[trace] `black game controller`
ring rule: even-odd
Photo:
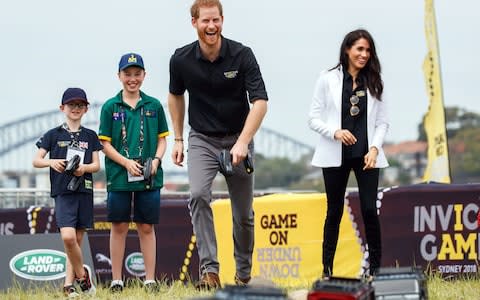
[[[225,176],[229,176],[233,175],[233,171],[232,158],[230,153],[228,149],[223,149],[220,153],[219,161],[220,163],[220,170]],[[247,173],[250,174],[254,172],[253,161],[250,152],[248,152],[247,155],[244,160],[244,165]]]
[[[78,167],[79,167],[80,161],[81,159],[79,155],[74,155],[71,159],[66,162],[65,173],[66,174],[70,176],[73,176],[69,183],[67,185],[67,190],[72,191],[76,191],[79,187],[82,181],[82,176],[76,176],[73,174]]]
[[[66,162],[65,173],[68,175],[73,175],[73,174],[78,167],[80,163],[80,156],[78,155],[74,155],[71,159]]]
[[[220,165],[220,170],[225,176],[229,176],[233,175],[233,168],[231,155],[229,151],[225,149],[223,149],[220,153],[219,161]]]
[[[247,155],[244,160],[244,165],[247,173],[250,174],[254,172],[254,166],[252,157],[250,151],[249,152],[248,150]]]
[[[146,188],[149,189],[151,188],[152,184],[152,173],[151,175],[152,167],[152,158],[148,157],[143,166],[142,172],[146,183]]]

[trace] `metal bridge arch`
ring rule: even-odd
[[[31,162],[35,152],[36,152],[35,141],[49,129],[59,125],[64,121],[64,115],[58,110],[53,110],[36,114],[13,121],[0,126],[0,171],[28,171],[32,169]],[[266,157],[285,157],[295,162],[303,156],[312,152],[314,147],[298,141],[274,130],[262,127],[255,137],[255,148],[257,153],[260,153]],[[83,117],[82,124],[87,127],[97,130],[99,125],[99,119],[101,104],[97,103],[91,103],[89,110]],[[174,170],[179,170],[172,164],[170,159],[166,159],[164,165],[165,171]],[[168,145],[168,149],[171,149],[171,145]],[[171,123],[168,128],[172,128]],[[168,156],[169,150],[166,151]]]

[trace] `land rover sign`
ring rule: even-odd
[[[144,261],[142,253],[138,252],[134,252],[130,254],[129,254],[125,260],[125,267],[126,269],[130,274],[138,277],[145,276],[146,272],[145,271]]]
[[[10,260],[9,265],[12,272],[18,276],[26,279],[42,281],[59,279],[65,276],[66,256],[63,252],[49,249],[36,249],[22,252],[16,255]]]

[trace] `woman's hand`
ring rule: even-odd
[[[336,131],[335,132],[334,137],[336,140],[340,140],[343,144],[349,146],[355,144],[357,141],[356,137],[348,130],[346,129],[340,129]]]
[[[378,154],[378,150],[376,147],[372,147],[368,150],[370,151],[364,156],[364,161],[365,165],[363,169],[363,170],[375,168],[377,158]]]

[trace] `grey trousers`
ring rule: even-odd
[[[231,149],[239,136],[214,137],[208,136],[191,129],[188,141],[188,174],[191,193],[189,203],[190,212],[199,255],[200,276],[207,272],[219,273],[219,263],[217,257],[217,245],[214,227],[212,210],[210,206],[212,199],[212,193],[211,189],[213,181],[219,171],[219,155],[222,149]],[[252,255],[254,243],[254,215],[252,206],[253,198],[253,174],[247,174],[242,162],[234,168],[234,175],[225,177],[230,197],[233,221],[234,256],[236,264],[236,275],[241,278],[246,278],[250,276],[252,263]],[[253,158],[253,142],[248,146]]]

